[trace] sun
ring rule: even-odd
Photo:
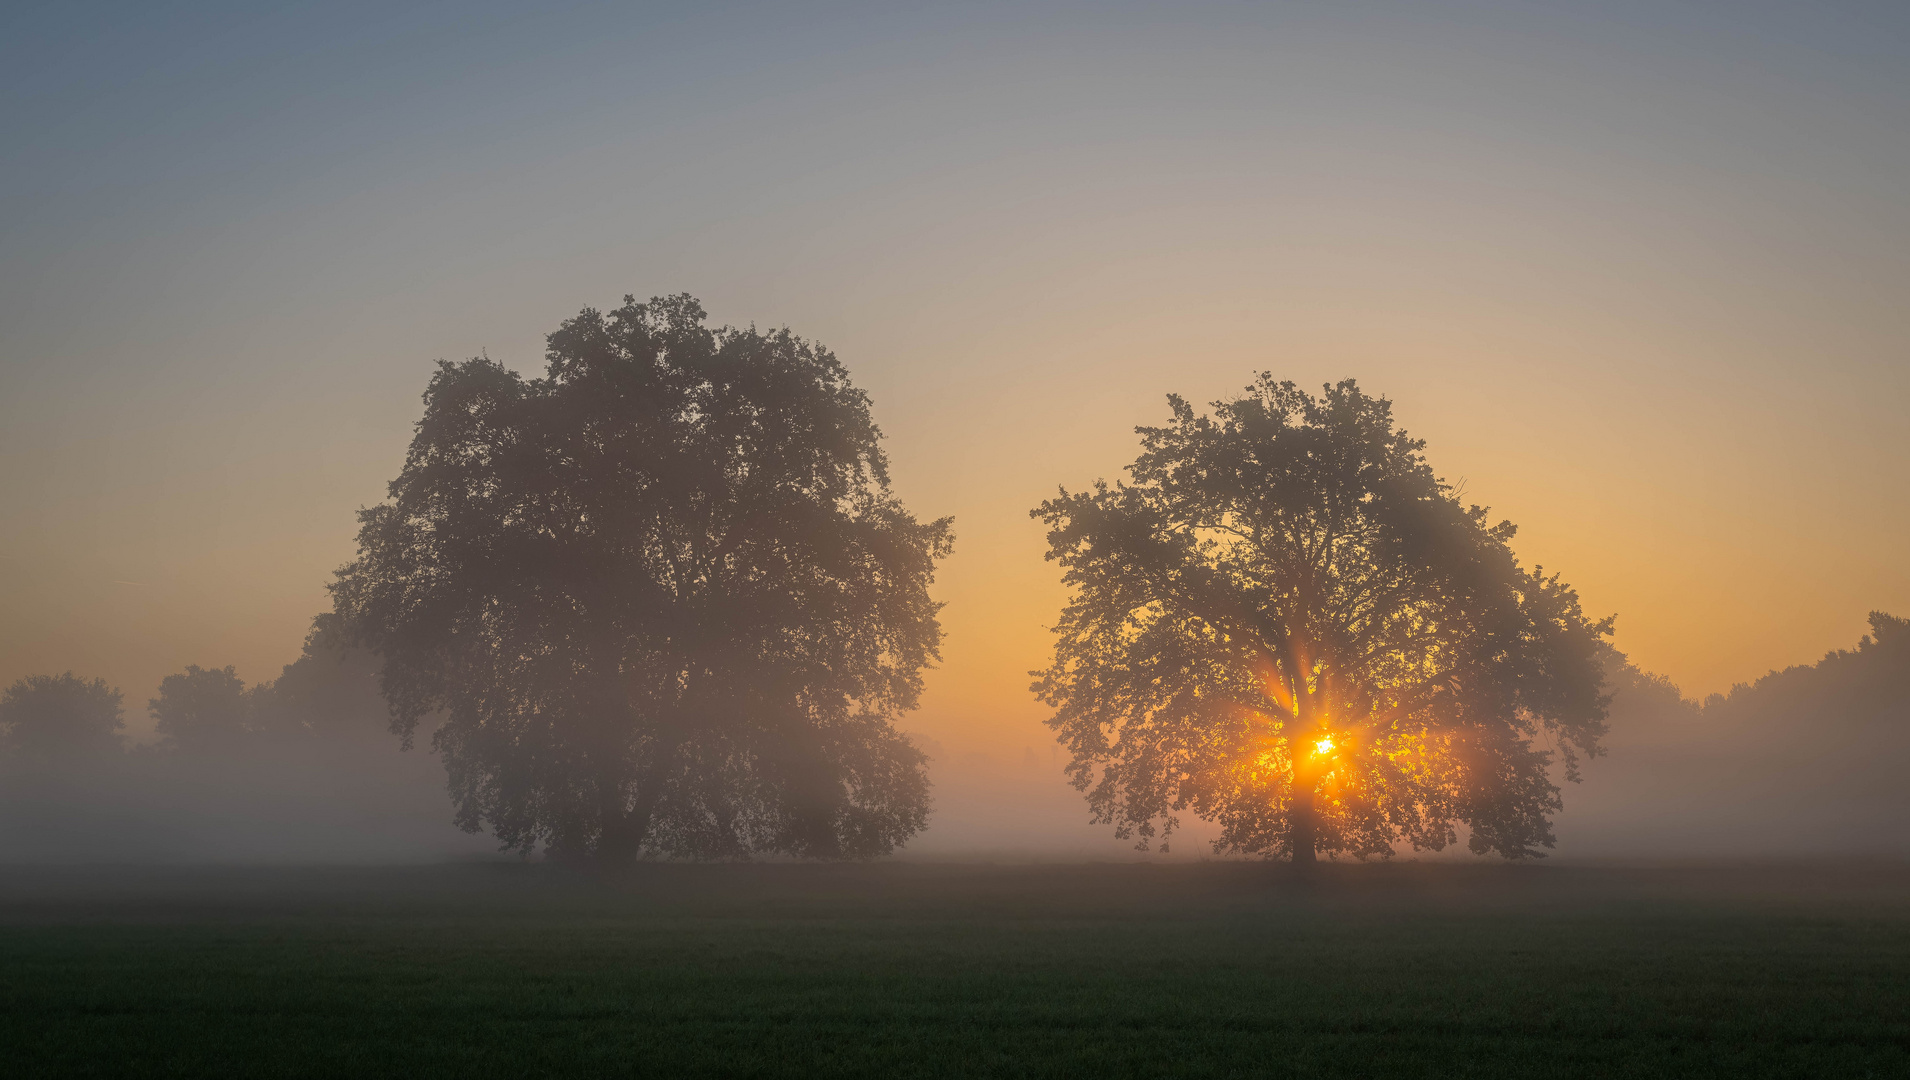
[[[1315,753],[1322,756],[1330,754],[1335,749],[1335,744],[1331,736],[1324,736],[1315,743]]]

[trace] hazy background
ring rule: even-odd
[[[1873,607],[1910,615],[1910,9],[1898,4],[764,5],[70,5],[0,13],[0,679],[72,669],[123,688],[134,733],[161,676],[195,663],[268,680],[293,658],[366,506],[397,470],[432,360],[479,353],[536,370],[543,336],[580,307],[687,289],[721,322],[785,325],[832,347],[875,401],[901,494],[920,516],[955,515],[958,549],[940,577],[947,656],[911,726],[935,749],[941,810],[916,849],[1121,850],[1081,820],[1024,674],[1042,663],[1061,591],[1028,508],[1055,488],[1117,475],[1170,390],[1203,401],[1234,392],[1261,368],[1310,384],[1351,375],[1389,397],[1443,475],[1521,526],[1517,550],[1577,584],[1590,612],[1619,614],[1618,648],[1697,698],[1856,642]]]

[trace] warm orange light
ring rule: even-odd
[[[1326,755],[1331,753],[1335,746],[1334,742],[1329,735],[1318,740],[1315,744],[1315,750],[1318,755]]]

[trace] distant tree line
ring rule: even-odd
[[[376,657],[338,642],[335,615],[318,619],[300,654],[277,678],[246,686],[231,667],[193,666],[167,677],[147,706],[154,728],[138,745],[129,738],[121,694],[104,682],[67,675],[22,678],[0,694],[0,861],[340,860],[436,858],[470,850],[443,819],[442,768],[426,757],[402,754],[389,730],[389,709],[378,686]]]
[[[361,513],[357,558],[340,570],[300,657],[275,680],[247,687],[232,668],[189,667],[164,679],[148,706],[158,740],[142,754],[204,760],[315,740],[427,735],[444,766],[457,824],[521,852],[618,861],[644,857],[866,857],[889,853],[927,824],[928,760],[896,725],[917,703],[942,637],[930,584],[953,545],[950,519],[918,521],[895,496],[869,402],[832,354],[785,331],[710,329],[696,300],[676,295],[577,315],[548,336],[545,374],[528,379],[487,358],[440,364],[390,499]],[[1143,846],[1166,843],[1184,813],[1220,823],[1219,850],[1312,861],[1320,854],[1370,857],[1467,841],[1473,851],[1522,859],[1551,845],[1564,782],[1602,752],[1614,690],[1675,713],[1695,708],[1611,649],[1612,620],[1586,616],[1572,587],[1513,555],[1514,526],[1461,499],[1378,399],[1346,380],[1313,395],[1265,375],[1206,414],[1171,396],[1167,424],[1137,429],[1142,449],[1122,481],[1059,494],[1035,509],[1070,591],[1051,662],[1034,683],[1093,818]],[[42,769],[125,754],[122,694],[71,674],[23,678],[0,697],[0,748],[16,766]],[[1701,711],[1732,711],[1753,698],[1807,711],[1835,699],[1859,711],[1901,700],[1905,622],[1877,612],[1860,648],[1713,699]]]
[[[335,614],[318,616],[299,657],[274,680],[246,687],[232,666],[210,669],[193,665],[164,678],[148,708],[158,740],[146,747],[130,747],[124,736],[123,694],[100,679],[86,680],[72,673],[28,676],[13,683],[0,697],[0,749],[11,762],[44,770],[77,766],[130,753],[201,758],[242,754],[263,745],[318,738],[363,740],[384,734],[387,709],[377,683],[377,659],[344,643]]]
[[[1722,755],[1733,742],[1741,746],[1756,736],[1780,733],[1800,743],[1835,735],[1887,728],[1910,737],[1910,620],[1874,610],[1868,614],[1869,633],[1862,636],[1854,648],[1829,650],[1817,663],[1774,670],[1751,682],[1735,684],[1728,693],[1712,693],[1700,702],[1685,697],[1672,680],[1639,669],[1613,648],[1606,655],[1607,678],[1629,721],[1667,729],[1683,728],[1731,734],[1732,738],[1718,746]],[[1839,738],[1832,745],[1850,747],[1852,740]]]

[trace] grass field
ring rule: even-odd
[[[374,869],[0,869],[0,1071],[8,1075],[496,1076],[549,1075],[752,1076],[1910,1076],[1910,868],[1900,864],[1685,868],[1425,865],[1324,866],[1311,876],[1264,864],[1017,866],[891,863],[870,865],[649,866],[609,879],[521,863]]]

